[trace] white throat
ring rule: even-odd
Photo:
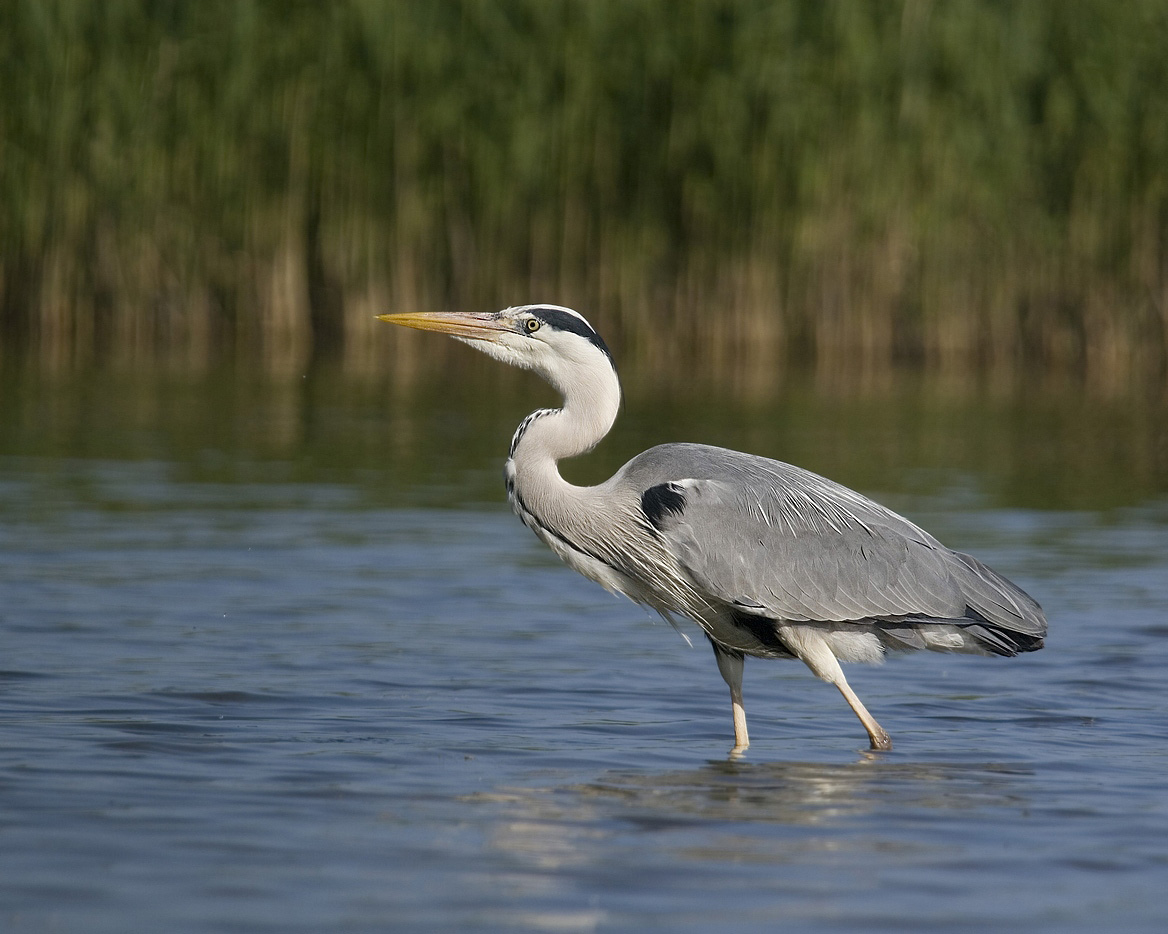
[[[544,374],[563,397],[562,408],[537,410],[525,419],[516,432],[506,467],[508,494],[517,513],[530,512],[544,524],[559,528],[559,522],[571,522],[567,504],[582,505],[590,488],[573,486],[562,478],[556,462],[588,452],[609,432],[618,414],[621,397],[619,381],[607,358],[600,367],[594,358],[581,361],[558,379]]]

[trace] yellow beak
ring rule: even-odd
[[[513,331],[512,325],[508,322],[502,321],[494,313],[433,312],[378,315],[377,320],[421,330],[434,331],[465,339],[493,341],[499,333]]]

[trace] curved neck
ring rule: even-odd
[[[579,367],[556,384],[565,401],[561,409],[535,411],[518,427],[505,471],[508,495],[514,510],[530,526],[554,531],[555,535],[579,542],[591,537],[589,530],[597,487],[579,487],[562,479],[557,466],[559,460],[587,452],[607,434],[615,420],[620,404],[620,386],[614,370],[606,361],[605,367]]]
[[[511,460],[519,474],[528,473],[529,468],[542,472],[549,470],[559,477],[555,462],[585,453],[590,450],[609,432],[618,414],[621,397],[620,382],[611,366],[586,368],[580,367],[565,380],[553,382],[563,397],[562,409],[534,411],[520,426],[512,442]]]

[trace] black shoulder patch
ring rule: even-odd
[[[644,513],[654,528],[661,530],[667,514],[681,515],[685,507],[685,496],[683,490],[675,484],[670,482],[653,486],[643,492],[641,499],[641,506]]]
[[[559,309],[543,306],[538,306],[531,309],[531,313],[541,320],[545,324],[558,330],[574,333],[585,338],[605,354],[615,369],[615,362],[609,349],[602,338],[588,323],[578,316]]]

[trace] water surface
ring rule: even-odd
[[[276,386],[238,380],[6,384],[0,411],[0,923],[7,931],[545,931],[1164,930],[1168,857],[1168,497],[1161,401],[1069,398],[1057,392],[953,393],[911,382],[877,392],[834,393],[799,384],[748,399],[634,386],[615,436],[574,473],[594,480],[639,448],[670,437],[714,441],[794,460],[864,489],[1007,573],[1042,601],[1052,622],[1047,650],[1010,661],[924,654],[848,671],[851,683],[896,742],[891,754],[867,753],[862,729],[834,690],[794,663],[747,662],[746,691],[753,747],[733,761],[728,700],[708,649],[563,568],[505,509],[498,468],[514,423],[547,394],[473,369],[464,384],[348,386],[317,378]]]

